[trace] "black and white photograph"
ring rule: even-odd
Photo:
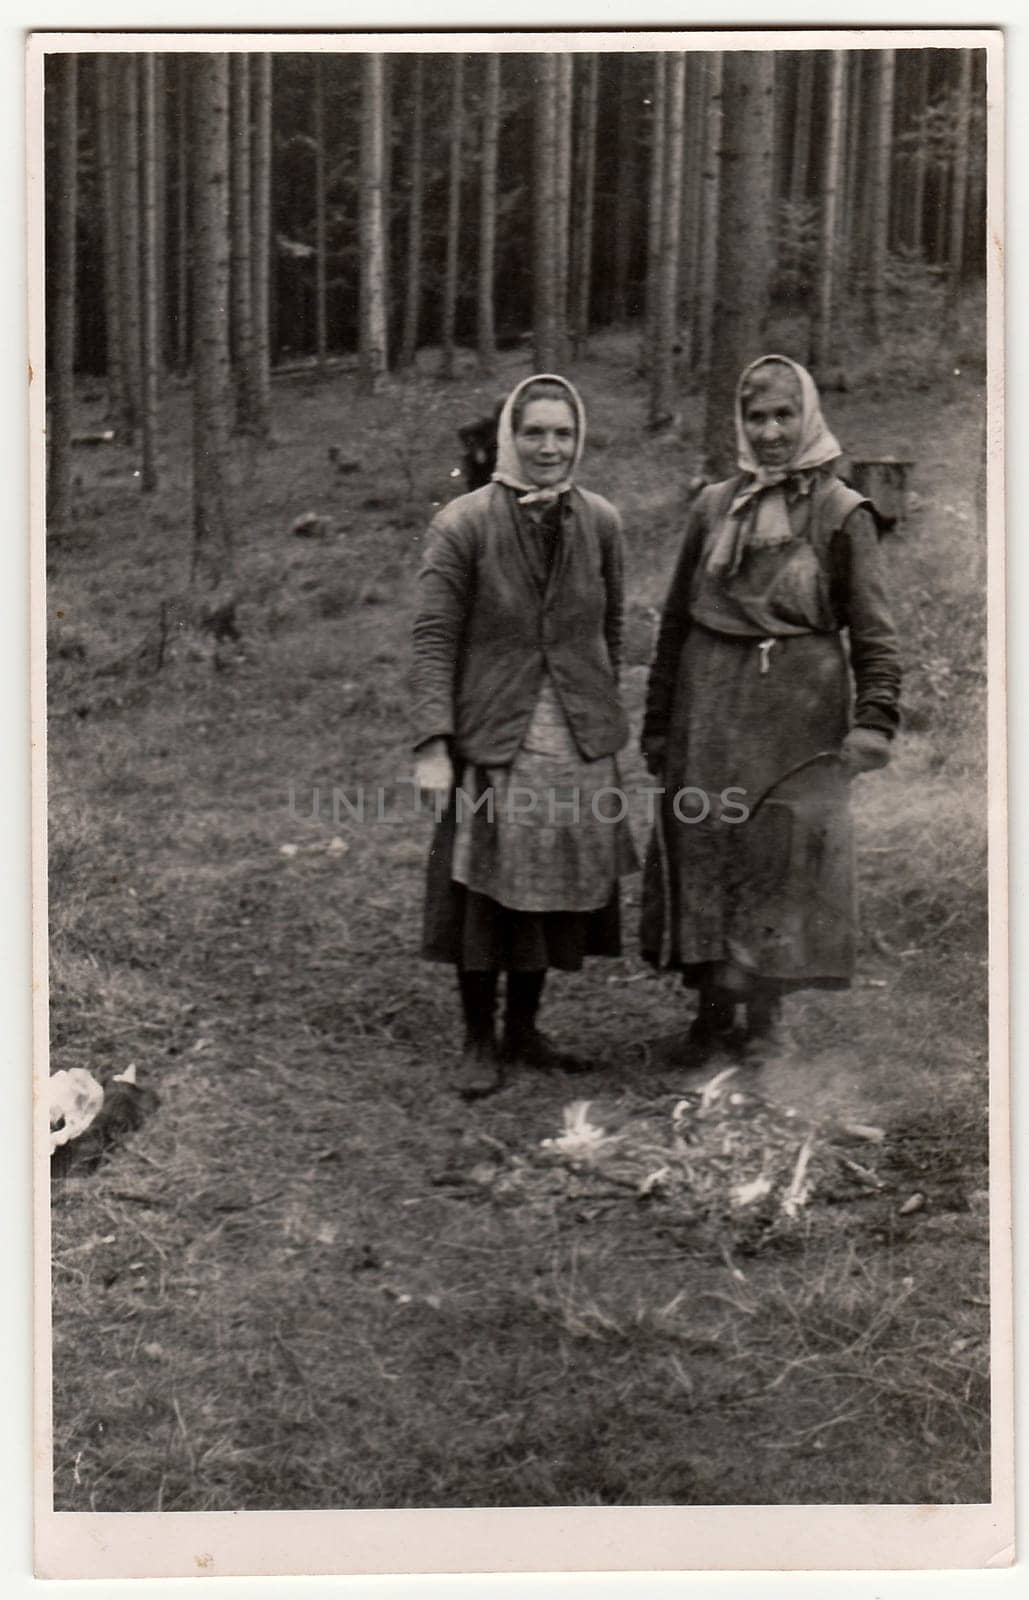
[[[403,1534],[407,1570],[550,1570],[511,1512],[566,1511],[568,1568],[778,1566],[776,1530],[791,1511],[800,1567],[987,1565],[1013,1538],[1003,669],[1001,33],[819,30],[772,33],[35,34],[28,66],[33,371],[38,1575],[52,1577],[195,1575],[201,1549],[220,1573],[391,1571],[384,1534],[350,1544],[299,1518],[279,1541],[264,1513],[486,1512],[481,1533]],[[624,1560],[594,1536],[617,1512],[642,1512]],[[881,1517],[882,1543],[856,1549],[844,1532],[853,1509]]]

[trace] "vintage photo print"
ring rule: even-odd
[[[28,49],[36,1027],[36,1574],[60,1578],[988,1567],[1013,1560],[1003,540],[1003,39],[998,29],[750,32],[35,34]]]

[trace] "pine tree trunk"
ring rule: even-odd
[[[645,333],[641,364],[648,376],[654,372],[658,331],[660,291],[660,263],[663,229],[664,174],[666,147],[664,134],[666,95],[666,52],[654,52],[651,100],[650,151],[648,195],[646,306]]]
[[[537,372],[553,371],[559,367],[559,350],[554,246],[557,206],[557,76],[555,55],[546,52],[537,57],[537,73],[534,166],[534,254],[533,277],[534,311],[534,365]]]
[[[175,310],[175,365],[181,373],[187,369],[190,357],[189,320],[189,232],[190,228],[189,205],[190,176],[189,171],[189,137],[191,84],[188,58],[182,55],[178,61],[177,86],[178,93],[176,135],[176,287]]]
[[[870,248],[866,311],[866,328],[869,338],[875,343],[880,343],[884,335],[886,283],[886,262],[889,224],[894,94],[895,50],[884,50],[877,53],[873,110],[873,137],[871,149],[869,241]]]
[[[729,476],[735,460],[733,410],[736,385],[743,366],[761,355],[768,308],[772,221],[773,60],[770,52],[728,51],[723,54],[723,97],[729,112],[723,125],[718,233],[718,270],[707,394],[704,446],[706,476],[714,478]]]
[[[406,367],[414,363],[418,342],[421,282],[422,223],[424,186],[424,136],[423,132],[424,102],[424,58],[418,54],[414,59],[410,147],[410,189],[408,215],[407,260],[404,321],[400,365]]]
[[[105,336],[105,363],[108,415],[117,422],[122,418],[123,369],[120,271],[118,169],[116,156],[117,142],[114,99],[112,93],[112,61],[108,55],[98,55],[97,60],[97,141],[103,229],[103,253]]]
[[[70,521],[72,493],[72,444],[74,395],[77,181],[78,101],[76,54],[54,55],[49,59],[45,93],[52,94],[56,110],[56,144],[49,184],[53,198],[47,247],[52,263],[51,291],[53,308],[47,366],[48,393],[46,526],[49,534],[59,530]]]
[[[595,187],[596,181],[596,143],[599,83],[599,57],[595,52],[582,58],[585,75],[581,103],[580,131],[575,189],[578,200],[576,211],[574,291],[572,322],[575,357],[585,354],[589,334],[592,279]]]
[[[862,161],[865,139],[865,119],[862,115],[864,96],[864,83],[868,73],[870,52],[855,50],[851,56],[847,120],[845,178],[841,209],[840,259],[852,280],[858,269],[860,234],[856,240],[854,220],[862,213],[862,197],[867,181],[867,174],[863,174]]]
[[[801,205],[807,198],[810,156],[812,109],[816,55],[813,51],[805,50],[799,54],[791,161],[789,194],[792,205]]]
[[[685,53],[671,51],[666,57],[663,177],[663,194],[661,206],[661,234],[657,278],[655,337],[650,386],[650,424],[653,429],[664,426],[672,419],[675,409],[675,366],[676,318],[678,298],[685,98]]]
[[[635,145],[636,131],[633,76],[636,58],[626,50],[620,60],[617,136],[616,225],[613,247],[614,259],[611,317],[615,323],[625,322],[629,314],[629,283],[633,232],[631,224],[635,194]]]
[[[368,53],[363,59],[360,238],[361,242],[360,360],[363,385],[373,392],[382,386],[387,370],[386,266],[382,184],[384,153],[383,104],[383,53]]]
[[[700,233],[700,247],[694,320],[695,330],[692,346],[692,357],[695,368],[702,374],[707,372],[711,359],[715,295],[718,266],[718,228],[721,176],[721,152],[723,132],[723,52],[715,52],[710,59],[707,75]]]
[[[839,50],[831,52],[829,67],[830,78],[822,185],[817,293],[817,309],[812,332],[811,363],[816,372],[823,367],[828,357],[832,335],[837,253],[838,210],[843,151],[843,120],[847,95],[847,52]]]
[[[480,370],[487,374],[494,371],[496,355],[494,303],[497,167],[500,108],[500,75],[501,57],[491,52],[484,57],[484,81],[480,178],[477,344]]]
[[[251,297],[253,369],[250,390],[252,409],[249,421],[251,431],[257,439],[268,439],[271,427],[270,364],[270,271],[273,241],[271,220],[273,59],[267,52],[250,56],[252,142],[251,157]]]
[[[966,48],[958,52],[958,74],[953,135],[953,146],[947,289],[945,319],[946,336],[953,339],[958,331],[963,270],[969,162],[969,138],[972,59],[971,51]]]
[[[682,230],[680,254],[679,319],[688,347],[689,358],[692,363],[696,337],[695,322],[697,287],[699,274],[701,197],[703,185],[703,163],[705,116],[705,57],[690,52],[687,56],[686,96],[686,123],[682,207]]]
[[[141,345],[140,250],[141,240],[139,146],[139,107],[137,61],[133,54],[120,57],[118,74],[120,158],[119,196],[121,251],[120,287],[122,310],[123,388],[123,427],[127,436],[133,437],[140,425]]]
[[[314,162],[315,258],[315,349],[318,368],[324,368],[327,346],[326,294],[327,277],[326,266],[326,169],[324,104],[325,56],[317,53],[313,61],[314,75],[312,106],[312,131]]]
[[[195,295],[193,325],[193,440],[194,518],[193,580],[206,588],[216,588],[231,578],[234,558],[233,534],[226,480],[229,461],[231,383],[228,323],[225,312],[230,290],[229,179],[229,56],[212,52],[196,56],[193,115],[195,251]]]
[[[169,363],[169,326],[170,274],[168,254],[168,158],[167,111],[169,100],[169,57],[157,53],[154,62],[156,247],[158,294],[157,310],[158,322],[157,337],[159,378]]]
[[[568,359],[569,337],[570,237],[573,111],[573,58],[569,53],[559,52],[556,57],[557,95],[554,262],[556,279],[557,335],[558,370],[562,369]]]
[[[236,431],[253,434],[256,411],[253,305],[253,264],[251,254],[254,242],[252,207],[250,57],[246,54],[234,54],[231,59],[231,130],[230,137],[232,261],[231,303],[234,338]]]
[[[912,188],[909,242],[911,248],[920,258],[925,253],[925,207],[927,148],[925,117],[928,101],[930,55],[928,48],[918,51],[913,117],[917,130],[917,140],[912,157]]]
[[[461,209],[462,156],[464,131],[464,56],[455,53],[451,66],[451,96],[448,144],[448,199],[446,264],[442,321],[442,376],[453,379],[457,372],[457,355],[455,339],[458,280]]]
[[[158,489],[158,386],[160,359],[158,246],[156,56],[151,51],[139,57],[141,195],[141,284],[142,458],[141,487],[145,493]]]

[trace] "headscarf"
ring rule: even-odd
[[[737,384],[734,408],[738,466],[748,476],[737,492],[715,536],[707,564],[708,571],[731,576],[737,572],[747,548],[767,548],[788,542],[793,537],[783,485],[789,480],[791,489],[802,495],[810,492],[814,472],[841,455],[841,446],[825,422],[816,385],[806,369],[789,358],[775,353],[759,358],[744,369]],[[796,449],[788,462],[771,467],[761,464],[751,446],[744,423],[744,393],[755,370],[768,364],[781,364],[791,372],[800,390],[801,424]]]
[[[570,489],[583,452],[586,427],[585,411],[581,398],[572,384],[562,377],[554,374],[535,374],[520,382],[506,399],[498,421],[497,467],[492,475],[493,480],[519,491],[519,503],[523,505],[550,505]],[[544,382],[560,385],[565,392],[576,422],[576,440],[574,453],[565,477],[557,485],[542,487],[525,481],[514,438],[514,411],[519,397],[529,385]]]

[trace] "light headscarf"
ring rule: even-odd
[[[800,494],[810,491],[812,479],[803,475],[811,474],[841,455],[841,446],[825,422],[816,385],[806,369],[789,358],[775,353],[761,357],[744,368],[737,385],[734,410],[737,445],[737,464],[748,477],[739,488],[713,541],[707,567],[710,572],[732,575],[738,570],[747,547],[770,547],[787,542],[793,537],[783,485],[789,479]],[[750,443],[744,423],[744,395],[752,375],[758,368],[775,363],[788,369],[800,389],[801,421],[797,445],[789,461],[772,467],[760,463]]]
[[[550,505],[572,487],[584,447],[586,426],[585,410],[581,398],[573,385],[561,376],[553,374],[535,374],[520,382],[506,399],[498,421],[496,470],[492,474],[493,480],[519,491],[519,503],[523,505]],[[576,422],[576,440],[574,453],[565,477],[557,485],[542,487],[528,482],[524,477],[514,437],[514,413],[519,397],[528,386],[542,382],[559,385],[564,390]]]

